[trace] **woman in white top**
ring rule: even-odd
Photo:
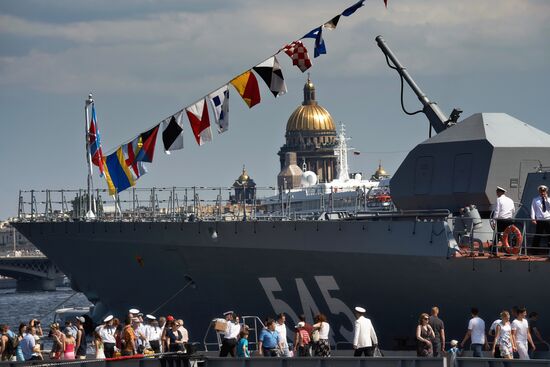
[[[313,326],[314,333],[318,333],[318,340],[316,341],[314,340],[315,346],[314,344],[315,356],[330,357],[331,353],[329,339],[330,326],[327,322],[326,316],[322,314],[318,314],[315,318],[315,323]],[[315,336],[313,339],[316,339]]]
[[[501,357],[507,359],[513,359],[513,335],[511,331],[510,316],[509,311],[502,311],[500,315],[501,317],[501,322],[496,325],[495,341],[493,345],[492,352],[494,357],[497,342],[499,347]]]

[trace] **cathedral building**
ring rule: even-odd
[[[318,104],[315,94],[315,88],[308,75],[308,79],[304,87],[304,99],[301,105],[295,109],[289,118],[286,127],[286,142],[280,149],[278,153],[280,158],[281,174],[284,170],[286,160],[288,165],[287,153],[294,152],[296,156],[294,164],[306,170],[314,172],[317,175],[319,182],[330,182],[335,178],[336,172],[336,158],[334,153],[336,144],[337,132],[332,118],[327,110]]]

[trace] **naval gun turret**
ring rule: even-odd
[[[423,112],[427,117],[436,135],[419,144],[409,153],[392,178],[390,183],[392,198],[397,208],[401,210],[416,210],[449,209],[452,213],[473,204],[477,206],[483,217],[488,216],[496,199],[495,190],[497,185],[508,189],[508,196],[515,201],[520,201],[527,174],[542,166],[550,166],[550,135],[529,125],[505,113],[477,113],[459,122],[460,109],[454,109],[451,115],[448,119],[435,103],[429,100],[416,84],[388,47],[382,37],[378,36],[375,40],[385,55],[389,67],[397,71],[401,78],[401,102],[403,106],[403,80],[405,80],[418,97],[424,109],[411,113],[404,110],[408,115]]]

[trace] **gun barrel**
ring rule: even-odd
[[[376,37],[376,42],[383,52],[391,61],[402,78],[406,81],[423,105],[423,112],[429,120],[431,125],[437,133],[438,133],[446,129],[448,118],[440,109],[436,103],[429,100],[425,93],[419,87],[409,74],[405,67],[403,67],[397,58],[389,48],[381,35]]]

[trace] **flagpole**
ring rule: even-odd
[[[85,101],[85,127],[86,149],[86,157],[88,166],[87,187],[87,209],[86,218],[91,219],[95,218],[95,214],[92,210],[92,202],[91,191],[93,182],[92,181],[93,168],[92,167],[92,160],[90,152],[89,131],[90,126],[89,113],[89,106],[94,102],[91,92],[88,97]]]

